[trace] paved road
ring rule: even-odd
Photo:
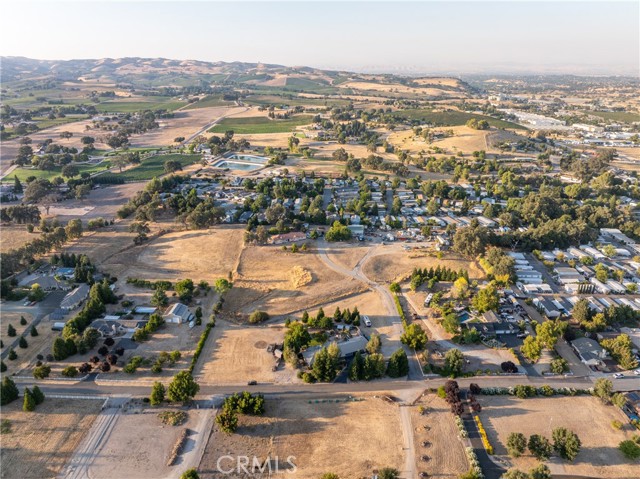
[[[469,439],[480,464],[483,474],[486,479],[500,479],[502,475],[506,470],[502,468],[492,461],[485,449],[475,422],[471,414],[465,413],[462,417],[464,424],[469,436]]]

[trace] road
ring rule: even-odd
[[[402,321],[397,311],[393,297],[388,288],[369,279],[362,270],[363,264],[372,256],[378,254],[378,245],[370,247],[368,251],[358,262],[353,269],[349,269],[335,262],[328,256],[327,252],[331,245],[324,240],[318,241],[317,249],[319,258],[331,269],[343,275],[357,280],[367,285],[370,289],[378,294],[387,312],[388,323],[391,327],[393,332],[393,339],[399,341],[400,337],[403,333],[403,328]],[[410,359],[410,366],[409,379],[421,379],[423,375],[418,361],[416,357],[415,352],[403,345],[405,351]]]

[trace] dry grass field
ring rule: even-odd
[[[459,151],[469,154],[475,151],[484,150],[488,152],[495,151],[488,145],[486,140],[489,135],[489,131],[476,130],[463,126],[453,126],[434,129],[434,131],[446,131],[451,130],[454,132],[454,136],[434,141],[431,145],[420,138],[416,138],[412,130],[397,131],[389,135],[388,142],[399,148],[414,154],[421,152],[428,152],[430,148],[437,147],[446,150],[447,154],[454,154]]]
[[[187,422],[179,426],[164,425],[158,417],[159,409],[148,409],[119,415],[117,421],[109,435],[106,444],[96,453],[93,461],[88,470],[88,476],[94,479],[110,479],[116,477],[124,478],[153,479],[168,477],[177,477],[190,466],[183,466],[181,457],[175,466],[167,466],[167,461],[182,430],[187,428],[190,432],[183,451],[193,450],[197,442],[206,440],[206,434],[203,427],[210,410],[189,410]]]
[[[571,475],[612,479],[626,479],[637,477],[638,465],[624,458],[617,448],[619,442],[630,438],[632,432],[628,423],[623,430],[615,430],[610,424],[614,419],[626,424],[626,418],[620,410],[612,406],[603,405],[600,401],[592,397],[535,398],[522,400],[513,397],[497,396],[492,397],[480,396],[480,402],[483,408],[480,416],[497,455],[502,456],[520,470],[527,470],[536,464],[536,459],[529,455],[516,459],[507,458],[506,441],[509,434],[513,432],[520,432],[527,436],[540,433],[550,439],[553,428],[564,427],[575,432],[582,442],[582,449],[573,463],[555,457],[550,460],[549,466],[553,475]]]
[[[288,366],[283,365],[276,371],[272,370],[276,360],[272,353],[267,352],[266,348],[269,344],[282,343],[284,336],[285,328],[281,326],[251,327],[241,327],[219,319],[210,334],[194,374],[197,380],[204,383],[227,384],[244,384],[252,380],[271,383],[276,382],[287,382],[298,381],[295,377],[295,371]]]
[[[0,252],[4,252],[21,247],[28,242],[38,237],[37,233],[31,234],[26,229],[26,225],[3,225],[0,230]]]
[[[471,280],[483,278],[484,274],[477,264],[451,254],[447,254],[443,259],[439,259],[426,253],[416,252],[407,252],[403,250],[395,249],[396,250],[389,249],[390,253],[373,256],[366,261],[363,266],[363,272],[372,280],[379,282],[390,282],[408,277],[414,268],[424,268],[437,267],[438,265],[456,270],[463,268],[467,270]]]
[[[217,472],[216,463],[219,457],[229,454],[255,456],[261,459],[278,456],[284,466],[287,456],[295,456],[296,473],[285,472],[269,475],[275,478],[293,477],[297,479],[316,479],[326,472],[334,472],[344,479],[352,479],[371,476],[380,467],[393,467],[401,469],[403,464],[402,439],[398,407],[367,395],[363,400],[345,402],[346,397],[332,398],[331,402],[317,402],[304,399],[267,399],[264,417],[240,416],[238,432],[230,436],[221,433],[216,427],[211,433],[199,471],[200,476],[204,479],[239,478],[245,475],[224,475]],[[229,467],[229,462],[222,462],[223,467]]]
[[[341,88],[348,88],[363,91],[373,91],[387,93],[416,94],[432,96],[451,96],[451,92],[442,89],[430,87],[419,87],[417,88],[396,83],[377,83],[362,81],[348,81],[337,85]]]
[[[33,412],[22,412],[22,400],[17,400],[2,408],[2,418],[11,421],[11,432],[2,436],[1,461],[2,465],[0,477],[7,479],[33,479],[54,478],[63,467],[83,437],[89,430],[102,405],[102,401],[92,400],[51,399],[47,399]]]
[[[469,467],[467,461],[464,446],[458,436],[458,431],[449,408],[445,401],[433,394],[422,397],[411,411],[411,420],[414,431],[414,446],[416,458],[416,467],[418,472],[428,471],[429,477],[436,478],[446,478],[455,479],[461,474],[467,471]],[[421,460],[422,455],[427,455],[430,459],[428,464]],[[419,409],[421,405],[425,410],[425,414],[420,414]],[[424,442],[429,443],[427,447],[423,446]]]
[[[33,337],[28,334],[25,337],[28,343],[28,348],[24,349],[17,347],[15,348],[18,358],[12,361],[5,359],[4,361],[7,366],[7,374],[15,374],[31,376],[31,371],[37,361],[37,354],[45,356],[50,353],[52,341],[56,333],[51,330],[51,323],[45,319],[37,326],[38,336]],[[3,313],[2,316],[2,337],[6,348],[10,340],[16,339],[6,337],[6,323],[5,316],[9,316],[14,313]],[[22,331],[25,327],[20,325],[18,319],[10,322],[15,327],[18,332]],[[24,315],[26,319],[30,322],[30,315]],[[19,320],[20,315],[16,315]],[[27,324],[26,328],[31,327]]]
[[[330,269],[314,254],[312,245],[307,252],[294,253],[283,251],[277,246],[248,246],[242,252],[232,290],[227,293],[224,311],[238,314],[243,317],[257,309],[266,310],[273,317],[301,314],[305,309],[312,310],[320,306],[335,302],[363,291],[363,286],[359,281],[344,277]],[[312,282],[296,290],[291,284],[291,271],[294,266],[302,266],[312,274]]]

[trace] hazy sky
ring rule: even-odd
[[[417,2],[295,2],[117,1],[106,2],[85,0],[80,2],[1,0],[0,55],[47,59],[63,59],[137,56],[185,59],[261,62],[363,71],[472,73],[476,72],[607,73],[640,75],[640,1],[542,2],[429,1]]]

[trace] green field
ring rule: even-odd
[[[50,119],[42,117],[33,117],[32,120],[36,121],[36,125],[40,130],[51,127],[71,123],[89,118],[87,115],[67,115],[66,117],[60,118]]]
[[[245,103],[255,105],[286,105],[290,107],[301,106],[327,106],[331,107],[338,106],[345,106],[349,104],[349,100],[316,98],[295,97],[289,98],[287,96],[269,95],[251,95],[244,100]]]
[[[166,110],[173,111],[187,104],[186,102],[174,100],[169,98],[159,97],[151,97],[155,99],[148,101],[141,101],[137,99],[129,101],[121,100],[108,101],[95,105],[97,110],[101,112],[116,113],[127,113],[146,110]]]
[[[465,125],[468,120],[474,118],[478,120],[486,120],[492,127],[501,128],[508,128],[526,130],[526,127],[510,122],[497,119],[487,116],[458,111],[436,112],[428,110],[403,110],[392,113],[393,115],[411,120],[418,120],[438,126],[460,126]]]
[[[273,120],[266,117],[226,118],[221,121],[208,131],[214,133],[223,133],[229,130],[233,130],[237,134],[252,134],[275,133],[287,133],[299,126],[310,124],[312,117],[309,115],[302,115],[284,120]]]
[[[629,123],[636,122],[640,122],[640,114],[631,112],[623,112],[615,111],[611,112],[599,111],[585,111],[584,113],[590,115],[597,116],[606,120],[612,120],[610,121]]]
[[[169,160],[177,160],[185,167],[197,162],[202,158],[200,154],[185,155],[175,154],[168,154],[166,155],[156,155],[142,161],[140,165],[120,173],[114,173],[115,176],[123,178],[126,181],[137,181],[150,180],[155,177],[165,174],[164,169],[164,163]]]
[[[199,101],[191,104],[184,109],[187,110],[203,108],[210,107],[230,106],[235,103],[232,101],[227,101],[222,99],[222,95],[207,95]]]
[[[51,170],[46,170],[23,168],[17,168],[6,177],[2,181],[13,181],[14,176],[16,176],[22,181],[26,180],[26,178],[33,176],[39,179],[48,179],[50,180],[58,176],[61,176],[62,167],[56,167]],[[85,172],[90,174],[107,169],[110,165],[110,161],[106,160],[97,165],[76,165],[80,173],[84,173]]]

